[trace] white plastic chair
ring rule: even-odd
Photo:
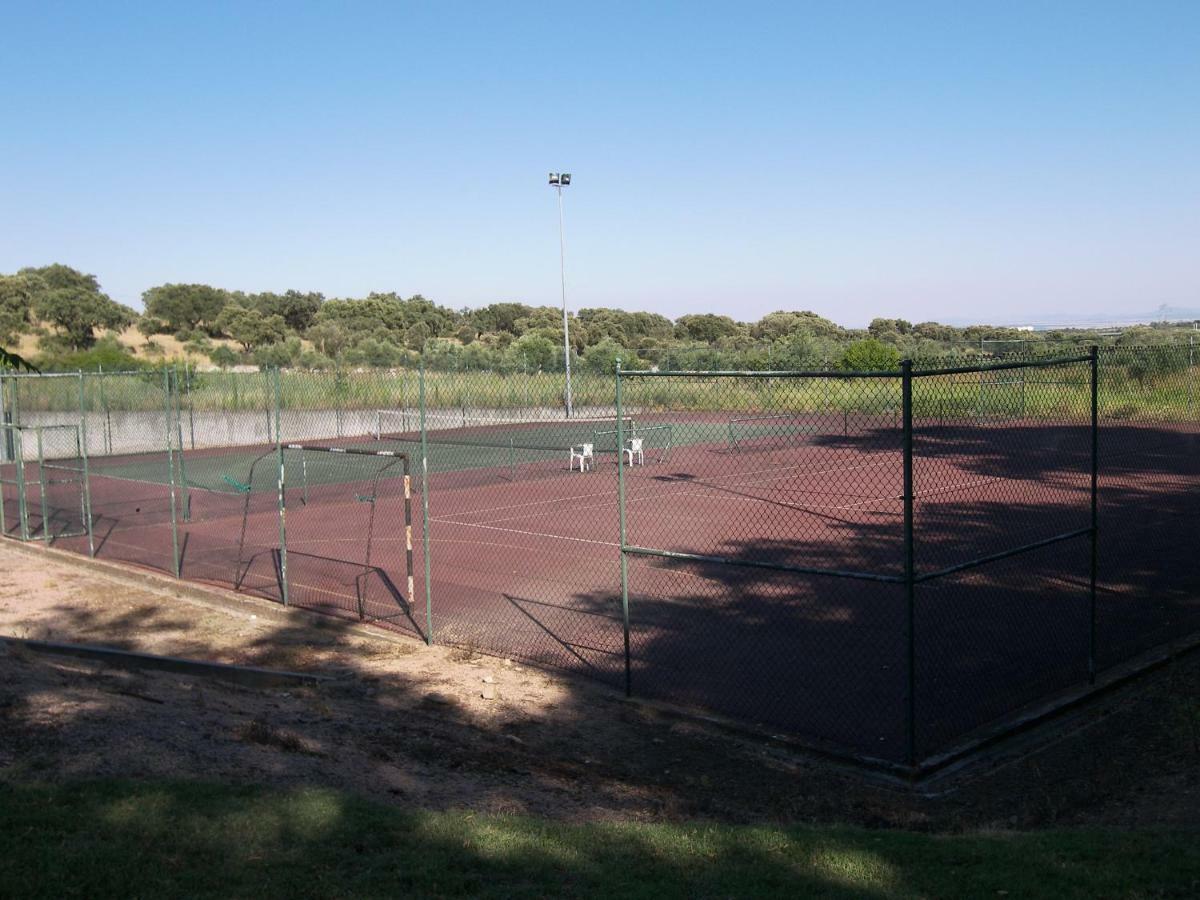
[[[579,460],[579,469],[581,473],[585,471],[585,464],[587,470],[592,469],[594,460],[594,446],[592,442],[570,447],[570,467],[573,472],[576,460]]]
[[[622,451],[628,458],[630,466],[634,465],[636,460],[638,464],[644,464],[643,438],[631,438],[626,441],[627,445]]]

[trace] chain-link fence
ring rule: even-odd
[[[989,730],[1200,630],[1200,567],[1192,550],[1200,472],[1194,359],[1187,344],[1054,358],[922,359],[887,372],[627,372],[573,378],[574,416],[566,419],[564,381],[555,373],[412,371],[150,372],[0,377],[0,527],[6,535],[144,566],[463,647],[590,676],[632,693],[798,737],[844,755],[902,768],[937,760]]]

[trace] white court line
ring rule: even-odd
[[[432,522],[497,531],[513,534],[561,540],[610,547],[619,547],[619,543],[611,541],[606,541],[584,538],[572,537],[558,534],[539,532],[479,523],[455,521],[450,519],[443,519],[433,518]]]
[[[901,495],[868,498],[850,504],[820,504],[788,503],[784,505],[797,512],[844,511],[859,509],[874,504],[891,504],[904,499]],[[673,491],[642,497],[627,498],[629,503],[661,499],[665,497],[722,497],[730,502],[753,503],[779,503],[766,497],[729,497],[721,493],[721,488],[710,488],[705,490],[687,491]],[[937,495],[1011,480],[1004,477],[957,483],[929,491],[917,492],[914,496],[914,501]],[[535,534],[503,526],[498,523],[524,520],[529,514],[491,519],[489,526],[478,526],[523,533]],[[582,507],[581,510],[608,508],[613,504],[609,501],[603,504]],[[440,521],[462,525],[478,525],[478,523],[452,522],[448,519],[433,517],[431,521]],[[895,515],[894,511],[883,509],[871,510],[882,515]],[[586,541],[586,539],[566,538],[564,539]],[[758,480],[746,484],[761,484]]]

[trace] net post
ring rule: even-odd
[[[903,507],[904,576],[906,611],[906,654],[907,658],[906,675],[907,679],[906,700],[906,761],[910,767],[916,764],[916,742],[915,738],[916,718],[915,625],[914,513],[912,363],[911,359],[906,359],[901,362],[902,379]]]
[[[165,436],[167,453],[172,546],[174,574],[177,578],[181,577],[177,514],[177,503],[172,431],[173,431],[172,410],[171,369],[163,367],[163,382],[165,407],[164,411],[166,421]]]
[[[1094,685],[1096,673],[1096,615],[1098,556],[1098,478],[1099,464],[1098,369],[1098,345],[1092,345],[1089,352],[1091,385],[1090,398],[1091,415],[1090,432],[1090,547],[1089,574],[1089,621],[1088,666],[1089,683]]]
[[[624,442],[623,399],[621,372],[621,362],[619,358],[615,361],[615,393],[618,473],[619,551],[624,657],[624,679],[626,696],[632,696],[631,671],[630,621],[629,605],[627,543],[625,474],[623,446]]]
[[[405,528],[406,566],[406,594],[410,615],[414,609],[416,599],[415,594],[414,549],[413,543],[411,470],[409,454],[405,453],[402,458]]]
[[[79,374],[79,385],[80,419],[78,437],[82,470],[82,508],[88,541],[88,552],[89,558],[95,558],[94,531],[92,517],[90,490],[90,477],[88,457],[88,438],[85,393],[85,377],[81,370]]]
[[[429,486],[426,415],[426,385],[424,361],[422,358],[418,373],[419,384],[418,389],[421,464],[422,523],[424,586],[426,613],[426,643],[431,646],[434,642],[430,574],[431,570],[430,547]]]
[[[273,401],[275,438],[277,459],[277,481],[278,521],[280,552],[279,576],[282,602],[284,606],[290,606],[287,559],[286,518],[286,502],[285,498],[286,482],[286,472],[280,425],[281,388],[279,368],[272,369],[274,393]]]

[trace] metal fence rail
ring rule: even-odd
[[[128,562],[448,643],[586,675],[627,691],[804,739],[839,754],[905,771],[933,764],[1035,704],[1094,683],[1103,673],[1200,631],[1200,570],[1192,543],[1200,524],[1200,431],[1190,346],[1097,350],[1059,358],[923,359],[883,372],[730,372],[618,371],[614,377],[575,373],[573,418],[566,418],[561,378],[553,373],[370,371],[229,373],[185,370],[0,377],[0,532]]]

